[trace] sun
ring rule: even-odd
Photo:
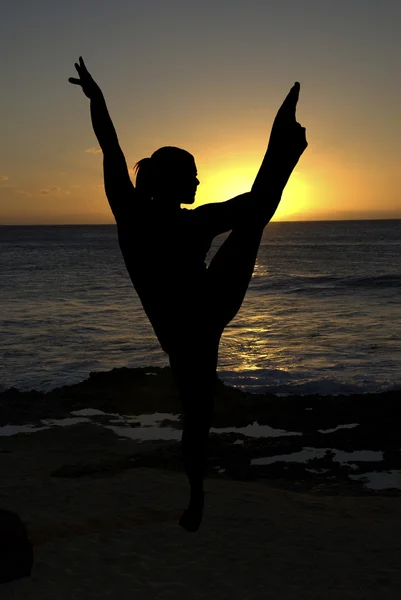
[[[283,193],[281,201],[273,219],[278,221],[295,220],[309,211],[310,207],[310,185],[304,175],[300,172],[294,171]]]
[[[228,200],[246,192],[250,191],[255,175],[255,171],[254,167],[246,167],[242,166],[238,168],[224,168],[206,173],[204,177],[200,176],[201,184],[198,189],[196,200],[196,205],[212,202],[222,202]]]
[[[239,195],[250,191],[257,172],[254,165],[242,166],[235,168],[224,168],[214,172],[210,172],[203,177],[201,175],[201,184],[198,189],[195,207],[206,203],[215,202],[223,202]],[[297,220],[297,216],[303,214],[308,211],[309,197],[310,187],[304,175],[298,171],[294,171],[285,189],[279,206],[272,220]]]

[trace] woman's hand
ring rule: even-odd
[[[80,85],[84,93],[88,98],[93,99],[95,96],[102,95],[100,88],[94,80],[88,71],[82,58],[83,57],[79,57],[79,64],[75,62],[75,67],[79,75],[79,79],[73,78],[69,78],[69,82],[76,85]]]
[[[277,113],[272,128],[268,149],[269,154],[274,158],[289,164],[296,164],[308,145],[306,138],[306,129],[299,124],[296,120],[296,109],[299,96],[300,85],[297,81],[291,89]]]

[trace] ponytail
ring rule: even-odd
[[[152,171],[152,163],[151,158],[143,158],[135,164],[134,169],[136,173],[136,189],[145,196],[150,198],[151,196],[153,174]]]

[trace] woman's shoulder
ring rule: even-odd
[[[202,218],[201,220],[199,213],[195,210],[197,209],[191,209],[181,208],[181,212],[180,212],[182,220],[187,224],[190,224],[194,226],[200,226],[202,223]]]

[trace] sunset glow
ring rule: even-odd
[[[102,158],[90,121],[89,101],[67,78],[75,75],[74,63],[82,53],[91,72],[103,91],[129,167],[161,146],[174,145],[187,149],[195,156],[201,181],[195,206],[210,202],[220,202],[250,190],[264,155],[275,113],[296,79],[302,86],[296,117],[306,128],[309,145],[287,187],[274,219],[287,220],[401,218],[399,163],[401,152],[398,63],[400,48],[397,26],[401,17],[401,4],[384,0],[380,4],[359,0],[339,6],[312,1],[306,5],[290,0],[278,3],[231,2],[229,14],[222,3],[188,3],[154,0],[138,9],[135,3],[117,0],[99,11],[73,0],[67,6],[38,1],[33,12],[22,17],[17,3],[9,6],[2,18],[0,41],[1,56],[13,56],[13,62],[3,62],[0,104],[0,224],[81,223],[114,223],[103,189]]]

